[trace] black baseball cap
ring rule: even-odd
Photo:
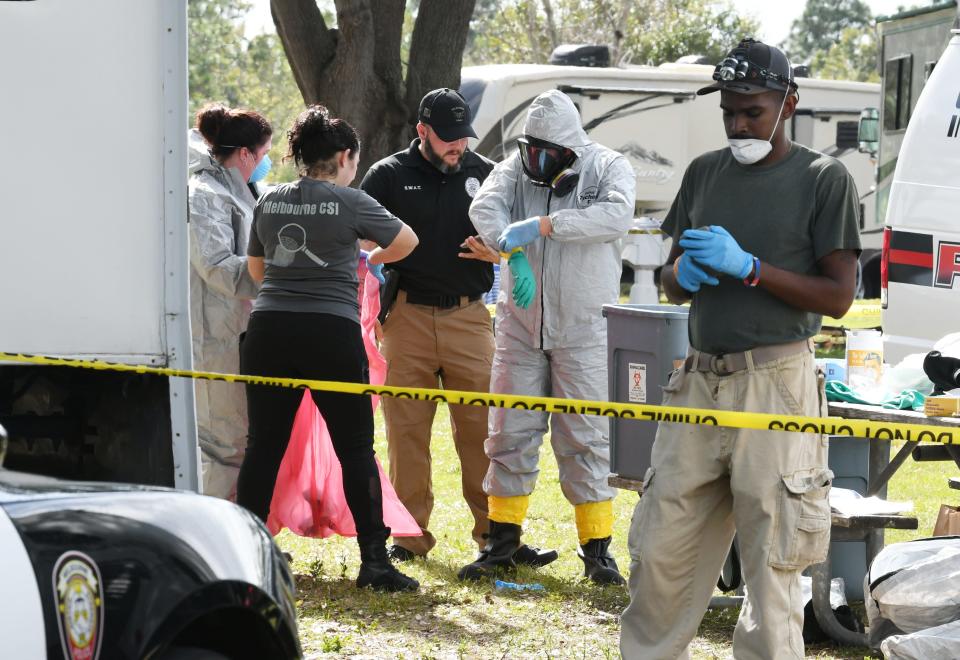
[[[792,68],[786,55],[780,49],[746,37],[716,66],[714,73],[714,83],[697,91],[698,96],[722,90],[751,95],[766,92],[771,90],[785,92],[790,88],[796,90],[797,86],[793,78]],[[720,77],[724,65],[731,65],[736,74],[732,80],[725,80]]]
[[[478,138],[471,125],[472,121],[472,116],[470,108],[465,99],[455,90],[447,88],[442,88],[431,91],[424,96],[420,103],[418,114],[418,120],[422,123],[431,127],[442,141],[451,142],[468,137]]]

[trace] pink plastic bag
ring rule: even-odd
[[[293,425],[290,441],[280,466],[266,527],[275,535],[285,527],[298,535],[321,538],[336,534],[343,536],[356,536],[356,528],[344,496],[341,467],[334,451],[327,427],[308,390],[304,394]],[[379,281],[362,267],[365,278],[362,284],[361,326],[369,363],[371,384],[383,384],[386,373],[386,363],[376,346],[374,328],[379,309]],[[392,536],[421,536],[420,527],[399,500],[392,485],[377,459],[382,491],[384,523],[391,528]],[[378,404],[378,397],[372,397],[374,411]]]

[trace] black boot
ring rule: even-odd
[[[540,568],[554,562],[558,557],[558,552],[555,550],[542,550],[522,543],[513,556],[513,561],[519,566],[527,566],[533,568]]]
[[[415,580],[399,572],[388,559],[386,546],[383,539],[378,538],[369,542],[361,543],[360,548],[362,562],[356,582],[357,587],[361,588],[369,586],[378,591],[396,592],[401,591],[417,591],[420,584]]]
[[[458,574],[459,580],[478,580],[492,575],[497,572],[512,569],[516,567],[513,557],[520,546],[520,538],[522,530],[520,525],[490,521],[490,528],[487,544],[474,562],[463,567]]]
[[[620,573],[613,557],[609,552],[609,545],[611,541],[611,537],[600,539],[591,539],[585,544],[581,545],[577,555],[584,561],[584,575],[596,583],[602,585],[623,585],[627,583]]]

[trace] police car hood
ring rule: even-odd
[[[525,135],[533,137],[572,149],[582,156],[581,149],[592,143],[583,129],[578,111],[569,96],[558,90],[549,90],[535,98],[528,111],[523,131]]]

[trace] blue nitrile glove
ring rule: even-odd
[[[501,251],[508,252],[518,247],[522,247],[532,242],[540,237],[540,217],[538,216],[511,224],[507,228],[503,230],[498,238],[498,244]]]
[[[385,278],[383,274],[383,264],[373,264],[369,262],[369,252],[360,249],[360,255],[366,263],[368,271],[376,277],[381,285],[385,284]]]
[[[699,291],[702,284],[708,284],[715,287],[720,281],[715,277],[707,273],[696,263],[694,259],[689,257],[685,253],[680,255],[677,260],[676,281],[687,291],[693,293]]]
[[[679,243],[685,250],[684,254],[688,255],[697,261],[699,265],[708,267],[717,272],[742,279],[750,273],[753,265],[753,256],[743,250],[732,236],[723,228],[719,226],[711,226],[705,229],[691,229],[685,230]]]
[[[524,253],[521,251],[512,254],[509,258],[508,265],[514,281],[513,292],[513,299],[516,305],[524,309],[528,308],[533,300],[536,290],[536,285],[533,273],[528,261]]]

